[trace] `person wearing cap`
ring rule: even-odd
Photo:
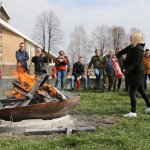
[[[148,49],[146,49],[144,53],[143,64],[144,62],[144,74],[145,72],[144,77],[144,90],[147,91],[147,79],[148,77],[150,81],[150,50]]]
[[[66,57],[64,52],[63,51],[59,51],[59,55],[56,59],[55,63],[56,71],[56,77],[57,75],[55,86],[57,88],[59,84],[60,80],[61,82],[61,91],[65,90],[64,89],[65,83],[65,79],[67,71],[68,58]]]

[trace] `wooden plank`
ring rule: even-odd
[[[85,127],[75,127],[72,132],[73,133],[79,132],[82,131],[95,132],[96,131],[96,127],[92,126],[87,127],[89,126]]]
[[[48,135],[54,133],[67,133],[67,128],[54,128],[50,129],[26,129],[24,132],[25,135]],[[82,131],[95,132],[96,130],[96,128],[91,126],[92,127],[76,127],[72,128],[72,133],[74,133]]]
[[[26,135],[48,135],[54,133],[66,133],[66,128],[55,128],[51,129],[26,129],[24,133]]]

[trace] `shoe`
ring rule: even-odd
[[[124,115],[124,117],[137,117],[137,113],[130,112],[130,113]]]
[[[150,107],[148,107],[147,109],[146,107],[145,113],[149,113],[150,115]]]

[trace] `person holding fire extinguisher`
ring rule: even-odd
[[[130,36],[130,39],[131,43],[129,46],[122,50],[117,53],[116,56],[118,58],[125,54],[127,54],[126,58],[125,58],[123,66],[124,70],[124,74],[127,74],[128,76],[130,101],[131,101],[131,111],[127,114],[123,116],[126,117],[137,117],[136,108],[137,103],[136,100],[136,92],[138,91],[142,97],[145,101],[147,107],[145,111],[146,113],[150,113],[150,101],[148,96],[145,91],[143,86],[144,80],[144,73],[143,56],[145,43],[144,42],[144,37],[142,33],[140,32],[132,32]]]
[[[65,81],[65,79],[67,71],[68,58],[66,57],[64,52],[62,51],[60,51],[59,54],[60,55],[56,58],[55,65],[57,71],[56,72],[56,77],[57,75],[55,86],[57,88],[59,84],[60,80],[61,82],[61,91],[65,90],[64,89]]]
[[[84,89],[87,89],[88,85],[87,87],[87,79],[85,75],[84,77],[85,70],[84,65],[82,61],[83,61],[83,59],[80,55],[78,58],[78,62],[76,62],[73,66],[73,70],[71,80],[71,89],[74,90],[75,84],[76,81],[76,88],[79,89],[80,87],[80,80],[83,80],[84,84]]]

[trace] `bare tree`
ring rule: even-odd
[[[137,28],[133,27],[132,27],[130,31],[130,33],[135,32],[141,32],[141,30]]]
[[[42,12],[40,16],[37,17],[35,25],[33,31],[33,35],[32,35],[34,40],[39,44],[42,46],[43,50],[45,50],[46,46],[46,19],[47,15],[46,17],[46,12]]]
[[[96,28],[92,34],[91,44],[92,42],[93,44],[93,49],[98,49],[100,50],[102,54],[106,52],[103,52],[108,48],[109,40],[108,42],[109,36],[109,27],[108,27],[104,25],[101,25],[97,27]]]
[[[51,10],[43,12],[37,17],[35,25],[33,32],[33,38],[36,42],[42,46],[44,50],[48,49],[48,54],[51,50],[53,52],[57,52],[59,49],[59,45],[60,47],[63,38],[63,34],[60,26],[60,22],[58,18],[55,13]]]
[[[88,38],[87,34],[85,30],[82,26],[78,26],[80,27],[76,27],[73,32],[73,33],[70,34],[70,38],[71,40],[69,46],[70,53],[71,57],[72,65],[76,60],[79,55],[80,56],[84,57],[85,64],[87,62],[86,57],[88,49]]]
[[[120,26],[115,26],[111,28],[110,31],[110,32],[112,36],[112,40],[113,48],[116,50],[121,47],[124,47],[124,44],[126,40],[126,33],[124,28]]]

